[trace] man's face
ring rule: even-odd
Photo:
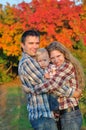
[[[27,36],[25,40],[25,41],[24,45],[23,42],[21,45],[23,49],[23,51],[27,53],[31,56],[35,56],[36,53],[38,48],[39,48],[39,44],[40,40],[39,37],[35,36]]]

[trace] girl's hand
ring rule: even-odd
[[[50,77],[49,73],[45,73],[44,76],[44,78],[49,79],[50,79]]]

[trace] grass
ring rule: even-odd
[[[86,107],[86,103],[80,102],[80,108],[82,113],[83,119],[82,128],[85,128],[85,130],[86,130]]]
[[[12,87],[8,87],[6,97],[6,104],[5,108],[6,107],[3,115],[2,116],[2,124],[1,122],[2,126],[1,125],[0,130],[33,130],[29,121],[28,120],[28,116],[27,118],[28,114],[26,108],[25,96],[24,95],[21,91],[21,88],[16,86],[14,88],[14,86]]]
[[[14,118],[12,119],[10,123],[12,123],[9,125],[11,125],[15,128],[16,125],[17,127],[17,129],[14,129],[17,130],[18,129],[19,130],[32,130],[31,124],[29,123],[28,118],[28,114],[26,108],[26,104],[25,97],[21,91],[21,88],[15,88],[17,89],[13,88],[10,88],[8,91],[8,97],[11,99],[12,98],[15,100],[10,100],[15,102],[12,104],[15,104],[15,108],[14,106],[13,109],[12,113]]]
[[[4,114],[1,116],[0,117],[0,121],[2,125],[1,124],[0,130],[33,130],[29,121],[28,120],[28,114],[26,108],[26,102],[24,93],[22,92],[20,87],[16,86],[11,86],[13,87],[8,87],[7,89],[6,98],[6,102]],[[86,128],[86,115],[83,115],[83,123],[82,128],[85,130]]]

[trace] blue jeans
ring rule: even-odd
[[[55,95],[49,94],[48,95],[48,100],[51,112],[52,111],[58,110],[57,111],[59,110],[59,102],[58,102],[56,97],[53,96]]]
[[[35,130],[58,130],[55,120],[51,118],[42,117],[36,120],[30,121],[32,126],[34,129]]]
[[[60,130],[80,130],[82,123],[82,116],[80,110],[73,110],[75,111],[64,113],[66,114],[61,115],[60,119],[61,121],[61,127],[62,129]]]

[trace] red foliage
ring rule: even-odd
[[[85,17],[83,20],[83,16],[85,12],[83,8],[83,6],[75,6],[74,2],[72,2],[68,0],[59,0],[61,1],[53,0],[45,0],[47,1],[41,0],[32,0],[32,2],[31,3],[27,3],[23,2],[17,6],[13,7],[11,7],[12,9],[11,11],[15,22],[11,25],[4,24],[0,24],[0,28],[2,28],[0,31],[1,36],[0,39],[0,47],[2,47],[4,51],[7,55],[14,55],[18,56],[20,53],[20,44],[19,46],[20,38],[22,32],[28,29],[34,28],[39,30],[41,34],[41,45],[39,46],[43,47],[50,43],[52,40],[56,40],[64,44],[65,46],[70,47],[76,42],[80,41],[80,40],[84,41],[84,45],[86,45],[86,21]],[[13,13],[12,11],[13,9]]]

